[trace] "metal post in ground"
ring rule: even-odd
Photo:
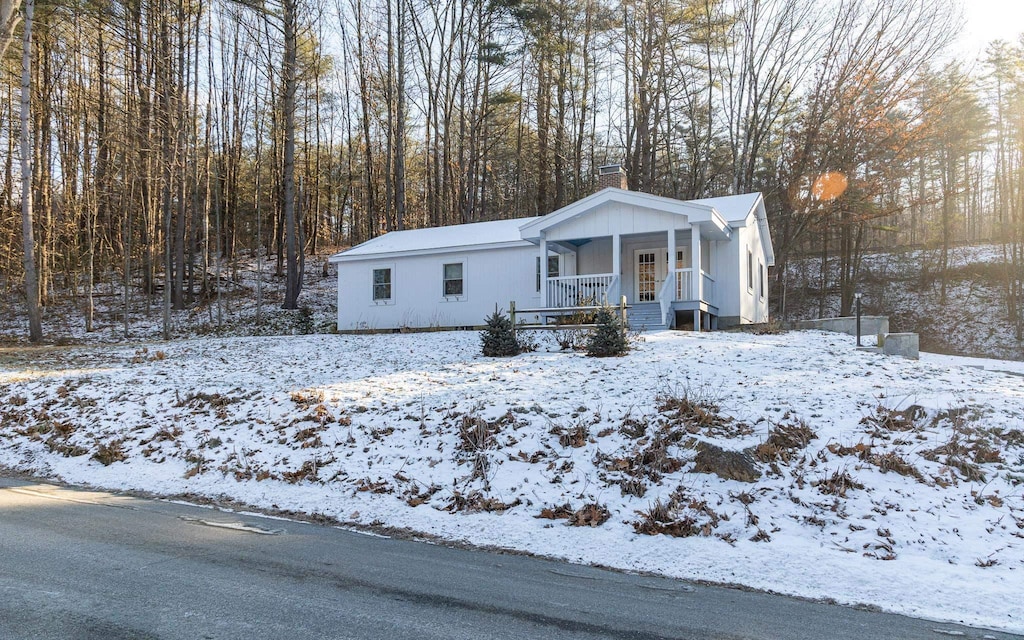
[[[861,341],[861,318],[862,314],[861,301],[862,294],[859,292],[855,292],[856,312],[856,324],[857,344],[858,348],[862,346]]]

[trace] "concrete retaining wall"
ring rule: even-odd
[[[849,317],[840,317],[798,321],[794,323],[795,329],[808,330],[817,330],[838,332],[856,336],[856,316]],[[861,316],[861,335],[864,336],[889,334],[889,320],[887,316]]]

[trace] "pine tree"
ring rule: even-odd
[[[629,350],[629,346],[624,327],[621,320],[612,308],[606,305],[598,310],[595,317],[596,328],[591,335],[587,345],[587,356],[599,357],[622,356]]]
[[[483,356],[496,357],[514,356],[520,353],[521,349],[515,337],[511,321],[508,316],[496,308],[494,313],[486,319],[487,325],[481,335]]]

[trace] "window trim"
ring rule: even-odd
[[[753,271],[753,254],[752,250],[748,246],[747,255],[747,286],[748,292],[752,294],[754,292]]]
[[[392,263],[372,266],[370,270],[370,300],[373,305],[387,305],[395,303],[395,265]],[[387,282],[379,286],[388,286],[388,297],[377,298],[377,291],[376,272],[385,270],[389,272]]]
[[[441,268],[441,298],[447,301],[452,300],[462,300],[467,297],[466,290],[466,276],[467,268],[465,258],[448,262],[443,262]],[[458,280],[460,283],[460,293],[454,294],[450,294],[446,293],[446,286],[449,280],[446,276],[446,268],[453,265],[460,265],[460,276]],[[452,281],[456,281],[453,277]]]
[[[764,265],[759,259],[758,264],[758,272],[759,276],[758,280],[759,292],[759,299],[763,301],[766,295],[766,277],[767,273]]]

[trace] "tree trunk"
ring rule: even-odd
[[[301,285],[297,254],[298,232],[295,205],[295,185],[294,181],[295,161],[295,112],[297,43],[296,36],[296,22],[297,0],[283,0],[283,13],[284,50],[283,59],[283,122],[284,150],[282,185],[282,205],[285,221],[286,251],[286,287],[283,309],[298,309],[297,301]]]
[[[14,32],[22,18],[18,12],[22,0],[0,0],[0,59],[3,59],[7,49],[14,37]],[[26,7],[26,14],[28,11],[28,7]],[[25,29],[28,30],[28,24]]]
[[[21,89],[21,158],[22,180],[22,226],[23,236],[25,281],[30,341],[37,342],[42,340],[41,316],[40,312],[38,282],[35,260],[35,243],[33,231],[32,168],[31,163],[32,153],[30,130],[31,72],[32,31],[34,12],[34,0],[27,0],[25,5]]]

